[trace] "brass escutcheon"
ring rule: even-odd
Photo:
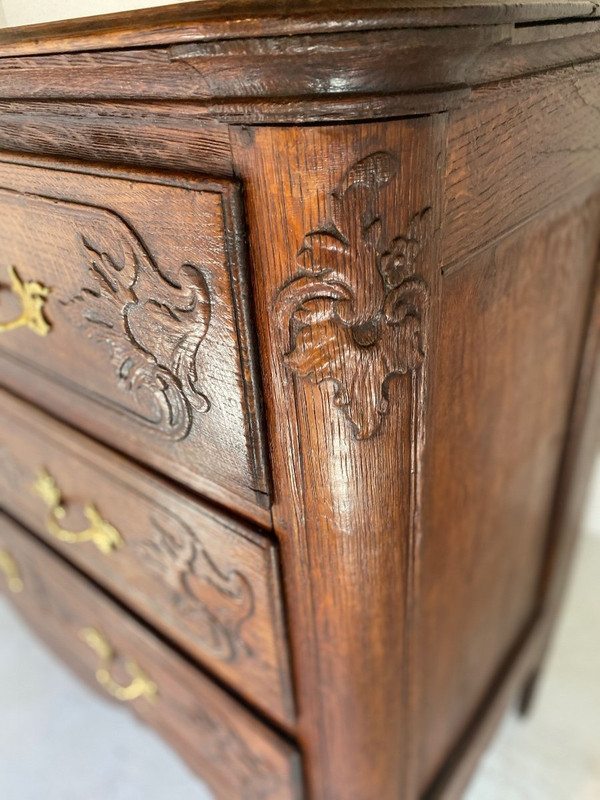
[[[111,645],[102,633],[93,627],[85,627],[79,632],[80,637],[98,656],[102,662],[96,673],[96,680],[111,696],[122,702],[129,702],[140,698],[144,698],[151,703],[155,702],[158,695],[157,685],[147,676],[133,659],[128,658],[125,662],[125,669],[131,677],[131,684],[124,686],[118,683],[110,674],[111,667],[116,655]]]
[[[44,316],[43,308],[47,297],[51,290],[36,281],[21,281],[15,267],[9,267],[10,289],[19,299],[22,307],[21,313],[14,319],[6,322],[0,322],[0,333],[8,332],[21,327],[26,327],[40,336],[45,336],[51,331],[51,326]]]
[[[84,504],[84,515],[90,524],[88,528],[79,532],[75,532],[65,529],[61,526],[60,521],[65,518],[67,512],[62,500],[62,493],[55,481],[47,471],[41,469],[32,490],[45,502],[49,509],[46,525],[48,532],[60,541],[71,544],[91,542],[105,555],[109,555],[116,549],[122,547],[124,543],[120,534],[112,525],[102,518],[95,505],[89,501]]]
[[[19,593],[23,591],[24,585],[19,568],[15,560],[6,549],[0,549],[0,571],[4,574],[10,591],[14,593]]]

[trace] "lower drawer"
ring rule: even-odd
[[[277,722],[293,723],[294,715],[276,546],[265,536],[206,505],[26,403],[0,390],[0,507],[50,545],[219,678]]]
[[[48,644],[84,679],[111,697],[128,704],[137,715],[161,734],[214,790],[218,798],[229,800],[286,800],[300,797],[299,756],[293,748],[144,627],[135,621],[59,558],[5,516],[0,515],[0,590],[10,597],[22,615]]]

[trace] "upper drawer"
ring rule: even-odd
[[[56,421],[34,407],[0,390],[0,506],[56,548],[141,616],[272,717],[291,724],[294,715],[276,547],[267,537],[190,498],[122,457]]]
[[[22,159],[15,164],[0,160],[0,373],[2,383],[129,454],[221,502],[232,505],[258,521],[267,522],[267,483],[256,408],[257,398],[248,325],[248,289],[240,247],[238,190],[234,182],[184,178],[176,175],[97,170],[47,160],[42,168]]]

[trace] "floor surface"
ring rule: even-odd
[[[600,800],[600,591],[600,538],[586,538],[581,542],[572,582],[544,677],[531,716],[525,720],[509,713],[481,765],[464,800]]]

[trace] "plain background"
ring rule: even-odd
[[[33,24],[57,20],[111,13],[130,10],[176,4],[176,0],[0,0],[0,26],[13,26]]]

